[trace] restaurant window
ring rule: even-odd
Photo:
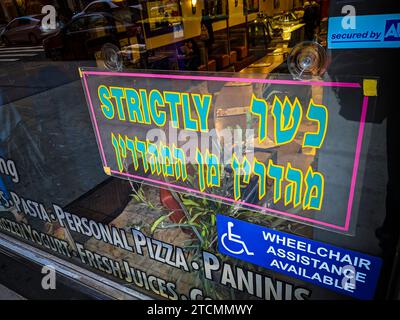
[[[151,36],[169,33],[173,30],[173,25],[181,21],[181,13],[180,2],[177,0],[163,0],[161,1],[148,1],[142,2],[144,16],[147,35]]]

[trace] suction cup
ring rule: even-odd
[[[305,79],[312,76],[321,76],[325,73],[327,65],[327,55],[325,50],[319,43],[311,41],[306,41],[298,44],[292,49],[287,59],[287,62],[289,71],[295,79]]]

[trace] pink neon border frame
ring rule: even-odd
[[[282,211],[266,208],[256,205],[213,194],[202,192],[198,190],[176,185],[166,182],[117,171],[111,170],[113,174],[146,181],[173,188],[204,195],[231,203],[237,203],[263,211],[267,211],[281,215],[342,231],[349,231],[351,214],[353,204],[360,157],[368,105],[368,97],[364,95],[363,99],[360,123],[356,145],[356,149],[351,182],[345,222],[344,227],[310,218],[297,215]],[[213,81],[234,82],[265,83],[291,85],[312,85],[330,87],[362,88],[359,83],[343,82],[332,82],[312,81],[302,82],[294,80],[261,79],[255,78],[225,77],[202,76],[180,75],[133,73],[98,71],[86,71],[82,70],[82,76],[87,97],[95,128],[95,132],[102,159],[103,165],[108,167],[100,136],[99,129],[87,83],[86,76],[91,75],[116,76],[164,79],[189,80],[198,80]]]

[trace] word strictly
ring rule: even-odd
[[[212,96],[204,94],[174,92],[170,91],[165,91],[161,92],[154,89],[149,92],[145,89],[126,88],[116,87],[109,87],[102,85],[98,87],[98,96],[101,104],[100,108],[105,118],[111,120],[116,118],[122,121],[144,124],[153,124],[162,128],[169,119],[173,127],[188,130],[206,132],[208,131],[208,117],[212,101]]]

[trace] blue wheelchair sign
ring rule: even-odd
[[[337,247],[324,243],[270,229],[222,215],[217,215],[218,247],[219,252],[275,271],[344,294],[360,299],[369,299],[373,298],[381,267],[381,259],[362,253]]]

